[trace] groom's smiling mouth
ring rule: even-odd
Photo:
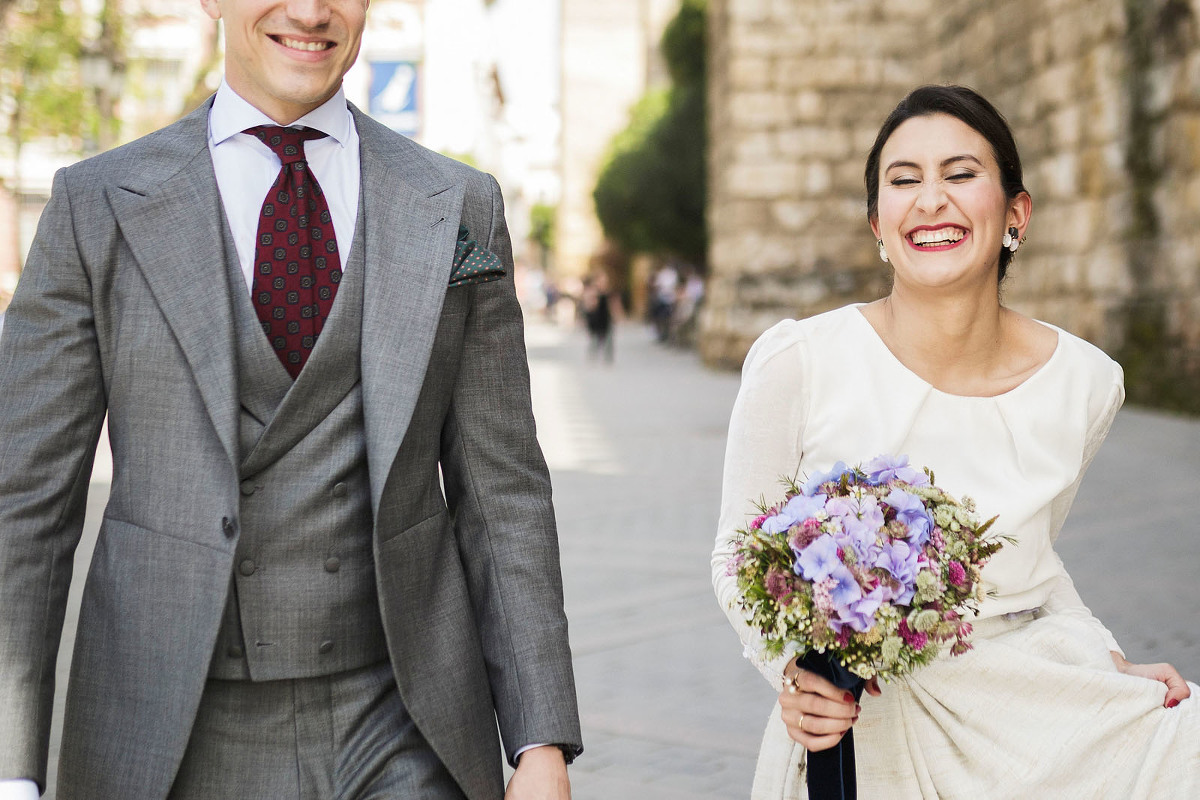
[[[287,48],[305,52],[320,52],[334,47],[334,43],[327,40],[304,40],[282,35],[269,35],[269,38]]]

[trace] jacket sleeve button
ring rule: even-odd
[[[334,648],[334,642],[331,640],[326,640],[320,644],[318,649],[321,654],[329,654]]]
[[[336,557],[329,557],[324,563],[324,570],[330,573],[335,573],[339,571],[340,567],[340,560]]]
[[[334,485],[332,492],[333,496],[339,498],[343,498],[347,496],[348,492],[348,488],[344,482],[339,482]]]

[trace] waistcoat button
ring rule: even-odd
[[[330,573],[336,573],[340,568],[340,560],[336,557],[330,557],[325,561],[324,566],[325,570]]]
[[[346,497],[348,493],[348,489],[345,483],[339,482],[334,485],[332,492],[333,496],[338,498],[342,498]]]
[[[227,657],[235,659],[239,659],[244,657],[244,651],[242,647],[238,645],[231,645],[227,651]]]
[[[319,652],[322,654],[328,654],[333,650],[334,646],[334,642],[331,640],[326,640],[321,643],[319,647]]]
[[[250,496],[254,494],[258,488],[252,479],[248,479],[241,481],[240,488],[241,494],[244,496]]]
[[[254,574],[256,570],[256,563],[251,559],[245,559],[240,563],[239,568],[240,574],[247,577]]]

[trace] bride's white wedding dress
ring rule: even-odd
[[[719,529],[712,567],[716,593],[757,667],[779,689],[786,659],[764,659],[758,635],[736,609],[737,581],[726,574],[733,532],[747,522],[753,499],[781,497],[780,476],[806,475],[830,468],[838,460],[855,465],[883,453],[908,455],[913,465],[932,468],[939,486],[954,495],[974,497],[983,520],[999,514],[995,530],[1015,538],[983,569],[984,582],[994,594],[982,603],[970,653],[942,659],[893,684],[882,684],[883,697],[863,696],[861,718],[854,728],[859,794],[863,798],[1200,798],[1200,686],[1191,685],[1193,696],[1173,709],[1163,708],[1164,684],[1118,673],[1108,652],[1120,649],[1107,629],[1086,609],[1052,547],[1084,472],[1107,433],[1124,395],[1120,367],[1094,346],[1057,328],[1058,344],[1050,360],[1017,388],[992,398],[945,394],[928,384],[895,358],[857,307],[851,306],[800,321],[784,321],[764,334],[750,351],[730,424]],[[804,750],[788,737],[775,706],[764,735],[753,792],[754,799],[804,798]]]

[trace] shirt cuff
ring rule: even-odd
[[[534,748],[546,746],[550,746],[549,743],[536,743],[523,746],[517,750],[514,756],[514,763],[518,763],[522,754],[527,751]],[[7,800],[1,794],[0,796],[0,800]]]
[[[0,779],[0,800],[39,800],[40,795],[37,785],[34,781],[26,779]]]

